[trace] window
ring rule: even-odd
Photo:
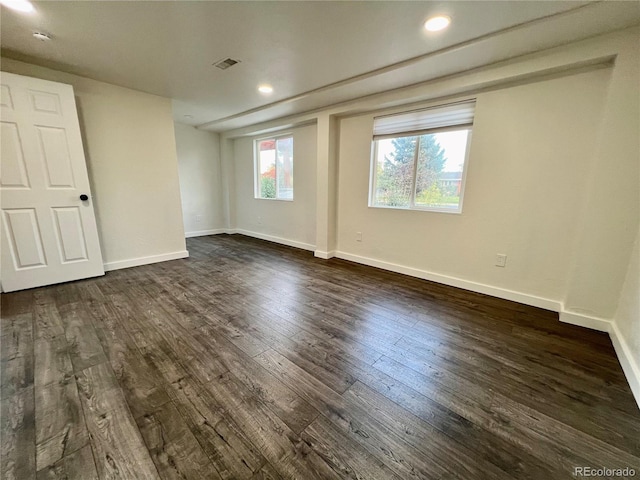
[[[255,145],[255,160],[256,166],[255,189],[255,198],[267,199],[293,200],[293,137],[289,135],[256,140]]]
[[[466,165],[471,135],[475,104],[471,101],[375,118],[374,127],[370,199],[369,206],[376,207],[412,209],[460,213],[462,208]]]

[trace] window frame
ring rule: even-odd
[[[254,199],[258,200],[281,201],[293,202],[295,195],[294,188],[292,185],[292,191],[291,198],[277,198],[278,188],[278,175],[277,146],[277,140],[287,138],[291,138],[292,146],[292,172],[294,168],[294,155],[293,151],[295,147],[294,136],[292,131],[275,135],[270,135],[253,139],[254,173]],[[275,176],[276,178],[276,197],[270,198],[261,197],[261,171],[260,173],[259,143],[266,140],[272,140],[276,142]]]
[[[410,211],[417,211],[454,214],[461,214],[463,209],[463,204],[471,142],[473,131],[473,124],[469,125],[459,125],[429,129],[420,131],[404,132],[396,134],[385,135],[385,138],[372,139],[370,167],[369,195],[368,208],[388,209]],[[413,137],[438,133],[449,131],[460,131],[463,130],[468,130],[467,136],[460,188],[460,200],[457,209],[416,205],[415,201],[417,177],[417,168],[419,149],[417,145],[415,151],[412,178],[412,186],[408,206],[393,206],[379,205],[375,204],[375,197],[377,186],[377,169],[378,141],[393,138]]]

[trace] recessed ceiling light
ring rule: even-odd
[[[185,114],[184,116],[183,114],[184,118],[190,119],[194,118],[193,115],[189,114]]]
[[[258,91],[261,93],[266,94],[270,94],[274,91],[273,90],[272,86],[265,84],[258,86]]]
[[[35,11],[34,5],[27,0],[0,0],[0,4],[1,4],[11,9],[21,12],[25,13],[29,13]]]
[[[450,17],[442,15],[438,15],[430,18],[425,22],[424,27],[427,30],[433,32],[442,30],[448,27],[451,21]]]
[[[41,32],[34,32],[33,35],[36,39],[43,41],[47,41],[51,40],[51,36],[45,33]]]

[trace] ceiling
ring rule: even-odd
[[[221,131],[315,109],[367,95],[428,80],[640,23],[640,2],[513,1],[426,2],[406,1],[299,1],[295,2],[195,1],[35,1],[36,13],[23,14],[1,7],[1,39],[2,55],[173,99],[175,121]],[[445,31],[430,34],[421,27],[426,17],[442,13],[451,17],[452,25]],[[213,66],[213,62],[229,57],[241,62],[225,71]],[[270,83],[275,91],[267,97],[257,91],[258,84]],[[35,30],[51,34],[52,41],[40,41],[31,36]]]

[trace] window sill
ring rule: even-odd
[[[284,199],[274,198],[270,198],[254,197],[255,200],[277,201],[289,202],[293,202],[295,200],[293,199]]]
[[[372,205],[368,205],[368,208],[388,210],[414,211],[419,212],[443,213],[450,214],[462,214],[462,207],[455,209],[440,208],[430,207],[410,207],[388,206]]]

